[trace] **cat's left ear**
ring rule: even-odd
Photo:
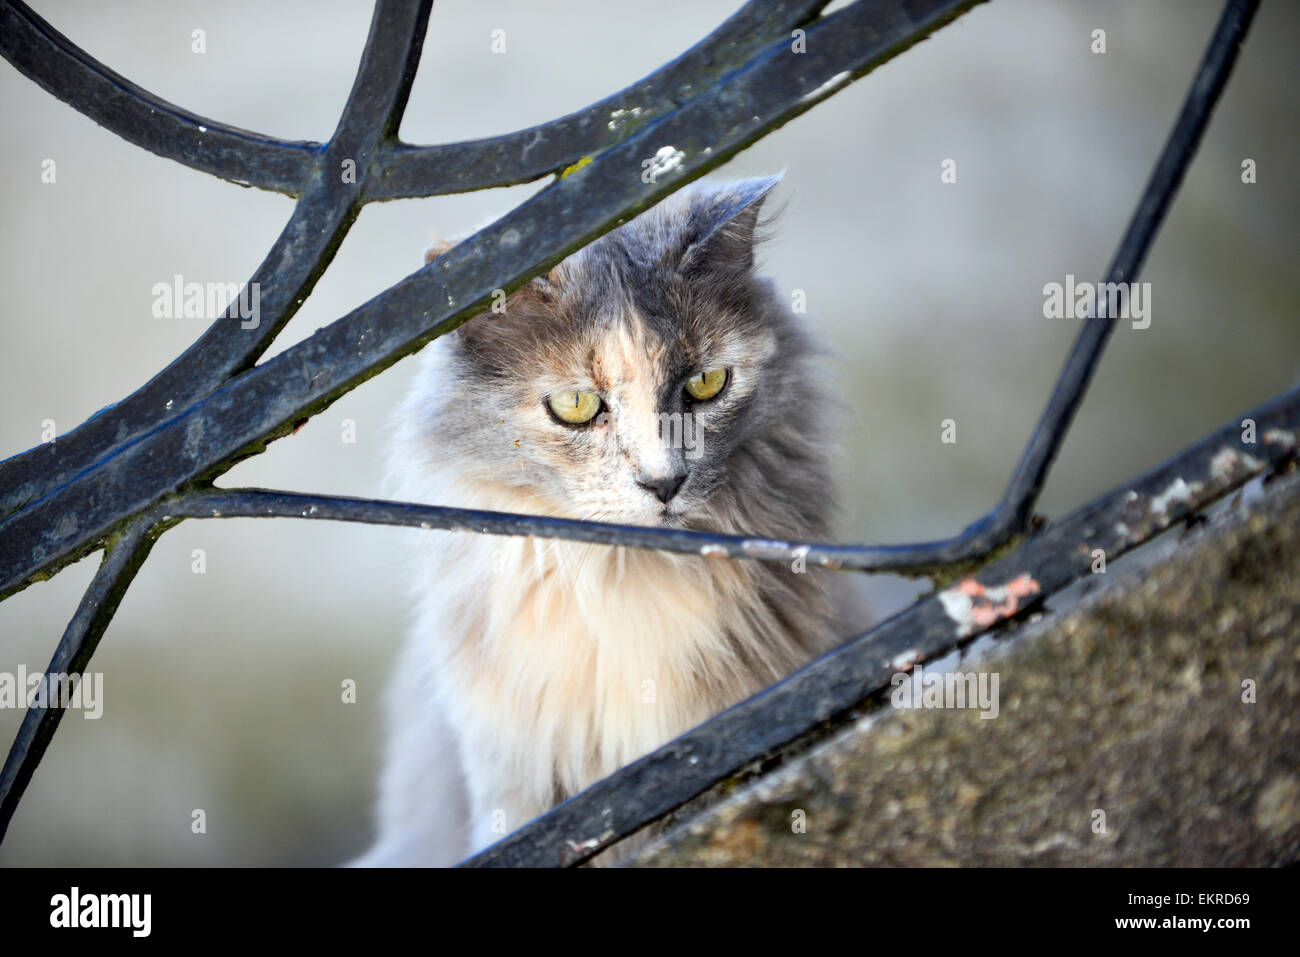
[[[424,255],[424,260],[425,264],[430,263],[454,247],[454,243],[445,239],[435,238],[433,244],[426,251]]]
[[[763,201],[780,180],[780,175],[738,181],[710,189],[700,189],[692,196],[689,214],[690,239],[680,261],[679,270],[684,273],[710,267],[748,271],[754,264],[755,230]]]

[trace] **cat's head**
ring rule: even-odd
[[[799,475],[772,476],[771,470],[812,469],[804,478],[814,483],[821,478],[815,445],[819,396],[806,362],[809,350],[795,317],[767,281],[754,275],[755,230],[760,209],[776,178],[688,187],[583,249],[505,300],[503,310],[486,312],[437,343],[413,410],[439,467],[455,470],[458,482],[503,484],[519,492],[528,511],[635,524],[718,527],[742,511],[746,495],[765,499],[768,508],[783,506],[754,483],[794,484]]]

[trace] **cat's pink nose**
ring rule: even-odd
[[[637,484],[656,495],[661,502],[666,504],[677,494],[687,477],[686,472],[659,478],[638,480]]]

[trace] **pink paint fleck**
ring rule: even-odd
[[[940,594],[941,603],[949,616],[957,623],[959,635],[964,636],[989,627],[999,621],[1013,616],[1020,611],[1024,599],[1039,592],[1041,586],[1028,573],[1024,573],[1002,585],[986,587],[973,578],[965,578],[955,586]]]

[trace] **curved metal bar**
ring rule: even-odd
[[[413,146],[398,142],[385,143],[366,191],[367,200],[386,200],[457,193],[528,182],[558,172],[625,139],[629,133],[670,113],[686,100],[705,90],[729,70],[741,68],[757,53],[778,40],[789,42],[792,29],[805,25],[829,0],[752,0],[708,36],[674,60],[625,89],[575,113],[533,127],[490,138],[429,146]]]
[[[418,61],[425,25],[415,32],[415,49],[403,49],[403,36],[394,29],[380,42],[373,33],[381,12],[378,6],[355,85],[321,169],[336,171],[344,158],[357,162],[356,190],[343,190],[336,176],[325,182],[308,167],[300,187],[306,194],[253,280],[279,293],[266,306],[267,319],[256,334],[231,334],[231,316],[223,317],[195,344],[144,387],[57,440],[0,462],[0,518],[49,492],[88,467],[114,447],[156,425],[167,409],[181,409],[218,386],[233,370],[251,365],[296,311],[331,258],[357,211],[342,205],[343,193],[361,193],[360,202],[396,196],[387,190],[407,175],[437,176],[443,185],[454,183],[454,172],[416,165],[395,172],[388,164],[394,150],[409,149],[394,141]],[[722,69],[761,46],[759,38],[771,38],[815,13],[827,0],[754,0],[710,36],[674,63],[681,73],[664,68],[629,89],[662,99],[660,107],[671,108],[673,95],[683,95],[693,84],[722,75]],[[554,143],[574,135],[579,125],[573,116],[476,146],[467,169],[481,166],[489,143],[529,155],[529,144],[544,140]],[[369,118],[368,109],[384,105],[382,135],[364,148],[339,142],[340,134]],[[111,74],[15,0],[3,0],[59,43],[102,72]],[[623,94],[618,94],[583,112],[593,119]],[[433,148],[446,161],[469,143]],[[396,74],[401,76],[400,92],[383,88]],[[401,19],[385,15],[382,21],[396,23]],[[427,3],[420,13],[427,24]],[[433,192],[456,191],[438,186]],[[115,82],[129,83],[114,74]]]
[[[360,209],[361,195],[371,158],[400,120],[419,59],[432,0],[382,0],[377,5],[354,85],[334,135],[302,188],[306,190],[274,245],[248,283],[260,291],[259,313],[245,323],[233,310],[214,322],[194,344],[139,390],[54,441],[0,462],[0,517],[70,481],[123,444],[143,434],[225,383],[234,372],[251,367],[305,300],[329,264]],[[346,162],[356,174],[344,177]]]
[[[478,234],[303,342],[232,380],[135,440],[118,447],[88,469],[0,521],[0,598],[91,550],[113,527],[193,482],[210,480],[246,455],[255,453],[365,380],[475,315],[499,287],[510,291],[621,222],[728,159],[749,144],[907,48],[970,7],[977,0],[913,0],[904,6],[868,7],[861,2],[809,27],[807,53],[792,56],[784,39],[743,70],[732,73],[664,119],[636,133],[573,175],[560,179]],[[666,152],[671,156],[663,173],[644,181],[645,163]]]
[[[255,488],[227,489],[212,487],[185,491],[178,500],[166,503],[165,514],[171,517],[199,518],[282,517],[415,527],[427,530],[465,531],[497,535],[555,538],[588,543],[648,548],[709,557],[782,561],[805,560],[807,564],[840,569],[889,569],[920,546],[850,546],[808,542],[794,542],[682,529],[611,524],[529,515],[380,500],[306,494]]]
[[[0,0],[0,55],[39,86],[120,137],[151,152],[240,185],[251,186],[295,196],[301,193],[315,163],[321,144],[305,141],[284,141],[216,122],[182,109],[146,91],[89,56],[19,0]]]

